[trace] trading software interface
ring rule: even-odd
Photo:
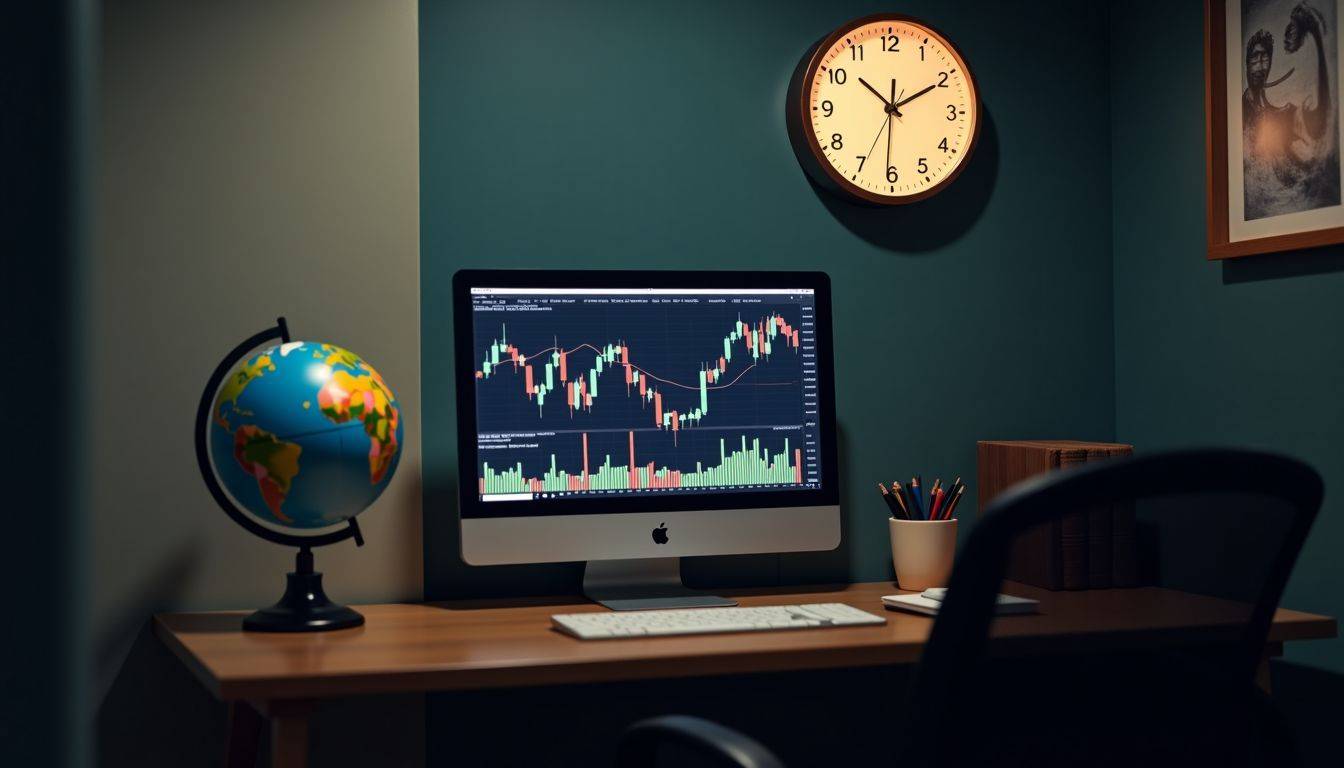
[[[807,490],[820,489],[815,295],[811,289],[552,289],[472,288],[478,493],[485,502],[585,497]]]

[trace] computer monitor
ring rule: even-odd
[[[615,271],[461,271],[454,276],[461,543],[464,560],[476,565],[588,560],[584,593],[614,608],[733,604],[720,598],[689,594],[680,583],[679,557],[834,549],[840,542],[829,278],[821,272]]]

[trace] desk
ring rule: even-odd
[[[357,695],[583,683],[912,663],[918,659],[933,622],[930,617],[882,610],[880,596],[898,591],[888,582],[819,587],[723,591],[747,606],[840,601],[888,617],[885,626],[593,641],[580,641],[551,629],[551,614],[605,610],[576,597],[357,606],[368,621],[360,628],[313,634],[242,633],[242,612],[156,615],[153,631],[217,698],[231,703],[227,766],[253,765],[263,718],[270,720],[273,767],[292,768],[306,764],[308,717],[316,700]],[[1041,614],[997,618],[991,629],[993,652],[1110,647],[1138,648],[1217,641],[1238,630],[1244,612],[1228,601],[1159,588],[1054,592],[1008,582],[1003,591],[1041,600]],[[1335,637],[1335,619],[1280,608],[1271,627],[1267,656],[1280,653],[1283,642]]]

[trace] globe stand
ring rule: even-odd
[[[331,630],[361,626],[365,617],[352,609],[332,602],[325,594],[322,584],[322,574],[314,571],[311,548],[350,539],[358,546],[363,546],[362,534],[354,518],[348,519],[345,527],[334,531],[305,536],[281,532],[265,526],[245,514],[226,494],[210,463],[207,440],[213,400],[228,374],[250,351],[267,342],[289,343],[291,339],[285,318],[279,317],[276,326],[257,333],[242,342],[221,360],[207,383],[198,407],[194,438],[198,466],[207,487],[217,504],[238,524],[256,536],[281,545],[298,547],[295,571],[288,573],[285,593],[275,605],[256,611],[244,620],[243,629],[253,631],[278,632],[306,632]]]
[[[322,586],[322,574],[313,570],[312,550],[305,546],[296,554],[296,570],[287,574],[287,586],[281,599],[271,607],[258,610],[244,619],[243,628],[250,631],[279,632],[321,631],[353,627],[364,624],[364,617],[356,611],[328,600]]]

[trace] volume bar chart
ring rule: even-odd
[[[498,494],[624,490],[668,488],[695,488],[729,486],[793,485],[803,483],[801,449],[790,449],[788,438],[784,438],[782,451],[774,454],[763,448],[759,438],[753,438],[749,447],[746,435],[741,436],[740,445],[730,452],[724,439],[719,439],[719,464],[706,467],[697,460],[694,472],[657,466],[653,460],[641,466],[636,463],[635,434],[631,430],[629,436],[629,462],[614,466],[608,453],[601,464],[590,469],[587,433],[581,434],[583,461],[583,469],[573,472],[558,469],[555,454],[550,455],[550,468],[540,477],[526,477],[521,462],[499,472],[487,462],[483,463],[483,475],[478,478],[479,494]]]

